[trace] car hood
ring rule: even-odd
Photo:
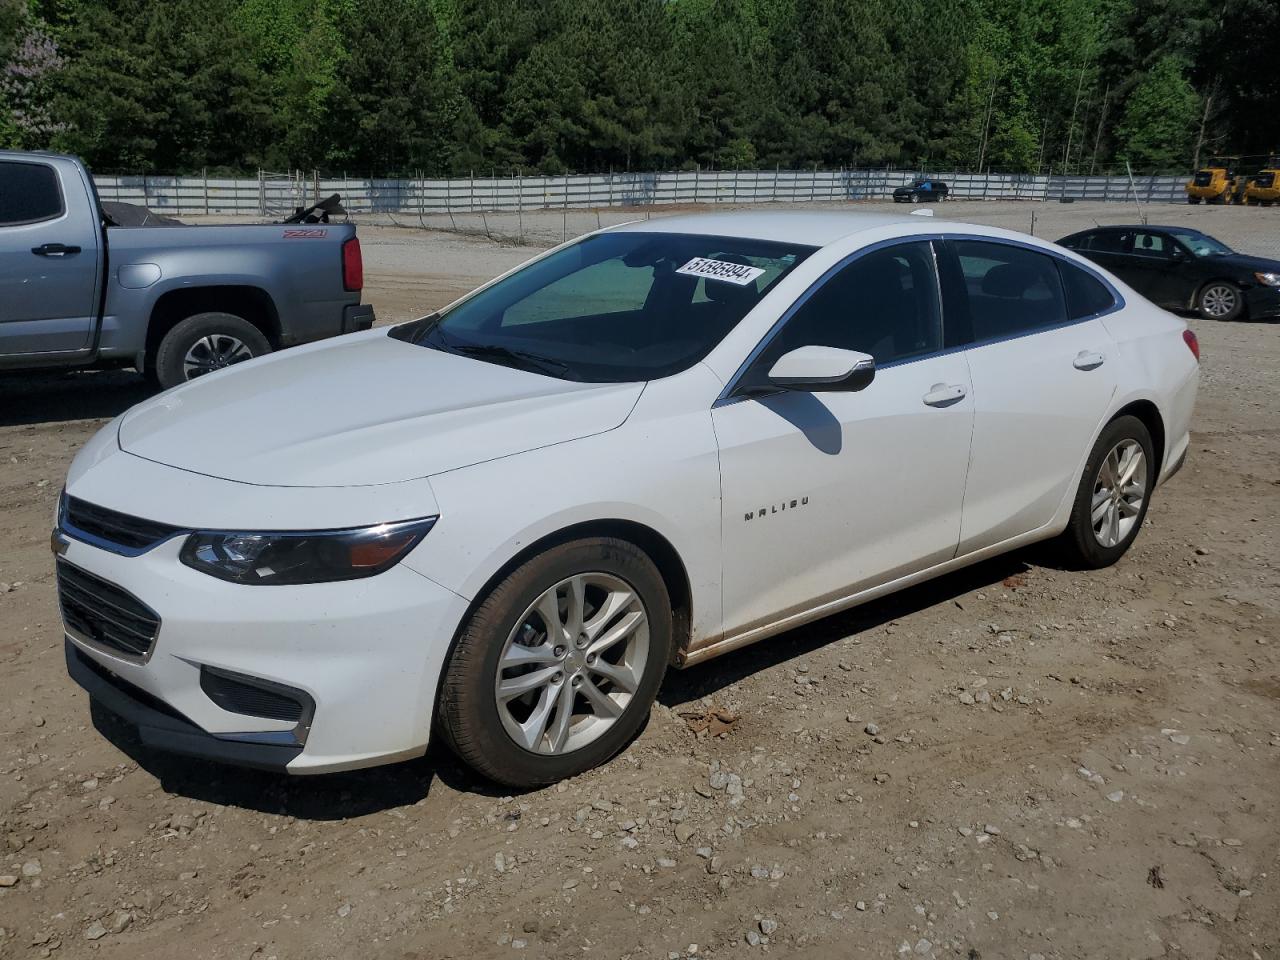
[[[1263,272],[1280,273],[1280,261],[1238,253],[1233,253],[1226,256],[1203,258],[1202,262],[1217,263],[1225,263],[1245,271],[1254,272]]]
[[[613,429],[625,421],[643,389],[643,383],[597,384],[567,381],[401,342],[378,330],[278,353],[179,386],[133,408],[120,421],[118,440],[121,450],[155,462],[209,476],[257,485],[326,487],[381,484],[414,479]]]

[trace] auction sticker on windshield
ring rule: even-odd
[[[764,269],[736,263],[705,258],[694,258],[683,266],[677,269],[676,273],[701,277],[722,281],[744,286],[749,285],[766,272]]]

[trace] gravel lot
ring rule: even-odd
[[[0,940],[0,957],[414,958],[477,957],[809,957],[1110,958],[1280,957],[1280,572],[1280,323],[1194,324],[1204,350],[1202,390],[1188,466],[1155,498],[1144,533],[1121,565],[1098,573],[1062,572],[1035,551],[996,560],[668,677],[644,733],[610,766],[546,790],[508,797],[472,777],[441,751],[397,767],[318,779],[290,780],[153,755],[109,723],[95,731],[86,698],[66,677],[47,537],[58,489],[72,455],[104,421],[146,394],[127,372],[25,376],[0,381]],[[553,241],[595,226],[595,213],[488,218],[489,232],[528,244],[386,226],[362,225],[368,297],[384,322],[424,314]],[[1129,204],[945,203],[938,215],[1012,227],[1055,238],[1095,222],[1133,221]],[[1280,257],[1280,210],[1153,206],[1151,222],[1195,224],[1242,250]],[[607,211],[603,223],[634,218],[635,212]]]

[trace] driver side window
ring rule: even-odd
[[[794,313],[762,353],[749,379],[753,382],[767,378],[767,372],[781,355],[803,346],[827,346],[869,353],[879,366],[936,352],[942,348],[942,324],[932,247],[928,241],[898,244],[859,257],[820,284]]]

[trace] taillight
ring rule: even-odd
[[[363,286],[363,267],[360,243],[358,237],[352,237],[344,242],[342,246],[342,258],[343,280],[344,289],[348,291],[361,291]]]
[[[1200,349],[1197,336],[1189,328],[1183,332],[1183,337],[1184,341],[1198,362],[1200,359]]]

